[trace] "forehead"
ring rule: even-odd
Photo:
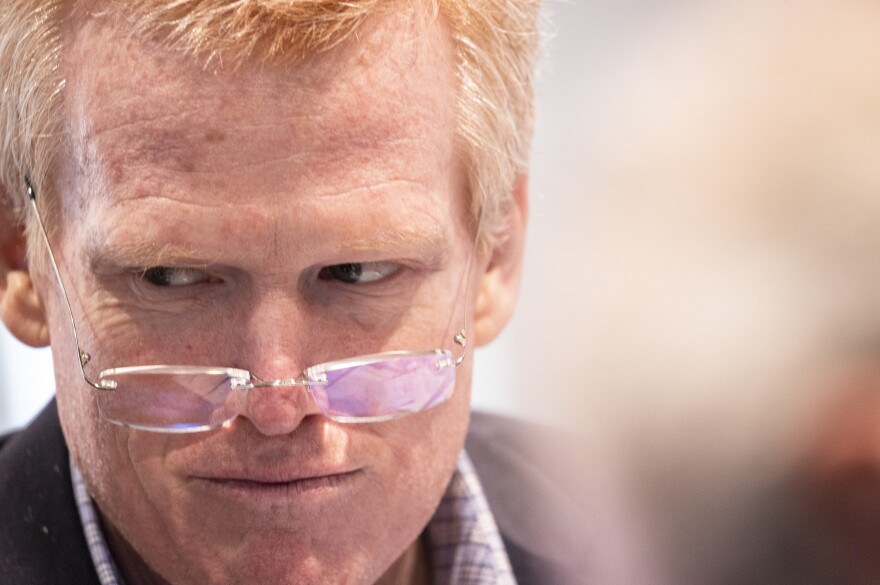
[[[251,206],[262,194],[275,200],[282,194],[304,203],[365,189],[394,185],[435,194],[446,189],[454,159],[456,82],[452,45],[443,25],[415,12],[405,11],[368,20],[349,41],[327,52],[296,61],[264,63],[246,62],[238,67],[224,67],[222,56],[211,61],[176,53],[152,42],[133,40],[123,25],[108,19],[88,18],[71,29],[65,68],[71,158],[67,162],[68,177],[86,200],[168,198],[209,206],[211,201]]]

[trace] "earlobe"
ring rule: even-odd
[[[34,347],[43,347],[49,345],[49,331],[43,304],[35,290],[30,276],[25,271],[13,271],[9,270],[2,276],[3,280],[0,284],[0,318],[15,337],[27,345]]]
[[[42,347],[49,344],[48,326],[42,302],[34,287],[27,269],[25,237],[23,232],[16,224],[10,211],[0,204],[0,318],[12,334],[25,344],[35,347]],[[4,195],[0,186],[0,199]]]
[[[517,177],[514,189],[513,205],[509,209],[504,237],[495,245],[481,279],[474,312],[474,321],[473,326],[476,346],[484,346],[497,337],[507,324],[512,316],[518,298],[528,212],[528,188],[527,175],[523,174]]]

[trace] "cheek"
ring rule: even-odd
[[[459,387],[449,401],[428,411],[386,423],[374,425],[387,449],[388,457],[384,460],[370,499],[374,507],[371,514],[356,514],[374,525],[364,527],[362,533],[373,539],[380,535],[386,543],[381,552],[389,554],[385,560],[388,564],[418,537],[435,512],[456,466],[458,455],[462,449],[469,419],[468,389]]]
[[[393,433],[386,437],[394,458],[391,468],[400,470],[400,476],[409,475],[408,481],[419,486],[413,496],[427,499],[431,506],[431,511],[441,496],[456,465],[457,457],[463,446],[469,420],[470,402],[469,380],[458,377],[454,395],[446,402],[428,411],[400,419],[386,424],[395,427]],[[425,494],[434,494],[434,500],[426,498]]]
[[[116,526],[123,525],[126,517],[137,516],[136,508],[144,501],[142,485],[130,458],[129,443],[131,431],[107,422],[100,418],[93,390],[84,383],[78,373],[67,376],[60,372],[55,374],[59,385],[57,395],[59,412],[65,437],[74,461],[82,473],[90,492],[103,514]]]
[[[141,478],[148,476],[155,485],[164,482],[166,475],[155,466],[149,475],[144,474],[144,462],[131,460],[133,451],[132,431],[104,421],[100,416],[97,405],[96,391],[84,382],[75,358],[76,348],[68,323],[62,323],[52,327],[53,340],[52,349],[55,366],[56,394],[62,429],[74,461],[82,473],[91,495],[97,503],[102,515],[114,525],[157,534],[150,512],[151,507]],[[152,460],[145,453],[161,453],[161,443],[150,447],[145,445],[138,450],[145,459]],[[163,440],[159,436],[146,438],[152,441]],[[125,521],[132,518],[138,518],[133,522]]]
[[[115,452],[115,441],[109,438],[110,430],[100,418],[97,407],[95,392],[83,379],[76,358],[77,350],[69,323],[58,311],[50,311],[53,362],[55,371],[56,397],[63,432],[74,460],[82,471],[102,467],[105,460]],[[90,481],[90,485],[96,485]]]
[[[130,467],[126,450],[127,430],[102,420],[98,411],[96,391],[84,381],[77,358],[78,352],[68,314],[60,296],[53,294],[48,297],[49,303],[47,307],[52,342],[51,347],[55,373],[56,397],[62,429],[73,458],[85,477],[93,496],[97,499],[111,491],[110,487],[119,481]]]

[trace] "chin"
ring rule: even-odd
[[[320,558],[305,550],[309,543],[301,540],[294,541],[282,537],[273,541],[264,542],[262,547],[256,547],[257,542],[243,543],[241,547],[234,550],[225,561],[218,559],[214,562],[207,558],[203,567],[193,567],[187,576],[168,576],[170,581],[206,585],[249,585],[253,584],[268,585],[371,585],[379,579],[384,571],[384,567],[375,567],[375,560],[356,556],[345,558],[338,556]]]
[[[379,579],[379,575],[374,575],[363,567],[351,567],[327,566],[317,561],[299,564],[281,563],[276,555],[274,560],[263,562],[253,562],[243,567],[239,566],[236,571],[220,578],[216,585],[247,585],[251,584],[272,585],[318,585],[329,584],[352,585],[370,585]]]

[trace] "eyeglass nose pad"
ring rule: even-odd
[[[307,384],[298,380],[275,380],[277,381],[255,383],[249,390],[240,416],[248,419],[260,433],[268,436],[288,434],[296,429],[307,416],[323,414],[310,391]]]

